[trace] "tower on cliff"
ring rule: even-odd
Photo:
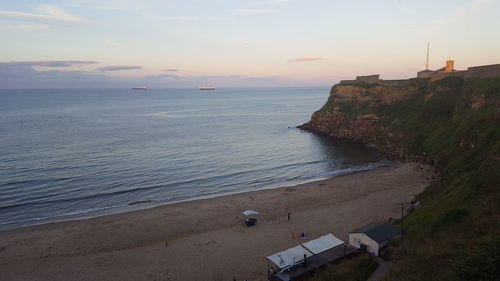
[[[449,60],[446,61],[446,64],[444,72],[446,73],[453,72],[455,71],[454,66],[454,60],[449,59]]]

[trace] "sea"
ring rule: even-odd
[[[146,90],[114,89],[0,90],[0,229],[5,230],[29,225],[130,211],[169,203],[297,184],[374,168],[387,163],[377,153],[359,145],[301,131],[295,127],[308,121],[312,113],[320,108],[328,100],[329,87],[308,88],[231,88],[203,91],[196,89],[150,89]]]

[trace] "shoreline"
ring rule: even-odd
[[[80,275],[85,280],[197,280],[210,279],[213,274],[224,274],[223,280],[242,279],[255,280],[266,279],[266,268],[265,256],[301,243],[292,233],[307,232],[311,239],[330,233],[346,241],[348,231],[367,223],[397,217],[400,212],[400,202],[411,200],[427,186],[432,170],[427,165],[424,171],[415,171],[413,163],[394,162],[390,165],[356,173],[293,186],[262,190],[158,206],[129,212],[75,220],[48,223],[0,231],[0,269],[8,280],[68,280]],[[241,211],[252,209],[262,212],[255,227],[243,226]],[[293,218],[287,222],[288,211]]]
[[[154,203],[150,200],[139,200],[130,202],[126,205],[119,207],[111,207],[84,214],[70,215],[51,218],[44,220],[39,223],[30,223],[22,224],[9,228],[0,229],[1,232],[49,224],[83,220],[97,218],[107,216],[117,215],[160,207],[168,205],[177,204],[187,202],[210,199],[253,192],[278,189],[282,188],[293,187],[330,179],[337,177],[352,175],[358,173],[368,171],[382,167],[389,166],[394,162],[382,159],[381,161],[367,163],[362,165],[331,171],[333,175],[317,178],[312,178],[307,180],[294,182],[292,181],[268,185],[252,190],[245,190],[225,192],[199,196],[195,196],[180,200],[164,201],[159,201],[149,206],[140,207],[141,204],[146,203]],[[137,205],[137,208],[132,207]]]

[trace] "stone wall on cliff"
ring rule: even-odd
[[[493,65],[486,65],[482,66],[470,67],[466,70],[455,71],[451,72],[432,72],[430,76],[431,78],[430,80],[431,82],[443,79],[449,77],[460,77],[464,79],[481,78],[500,78],[500,64],[495,64]]]

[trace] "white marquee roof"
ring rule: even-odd
[[[242,213],[246,216],[253,215],[258,215],[259,213],[259,212],[252,210],[247,210]]]
[[[344,242],[331,234],[326,235],[302,244],[303,247],[315,254],[318,254],[322,252],[340,245],[344,244]]]
[[[287,250],[265,257],[272,262],[280,268],[284,268],[290,266],[302,261],[304,258],[304,253],[308,259],[310,257],[314,254],[309,251],[299,245],[295,247],[287,249]]]

